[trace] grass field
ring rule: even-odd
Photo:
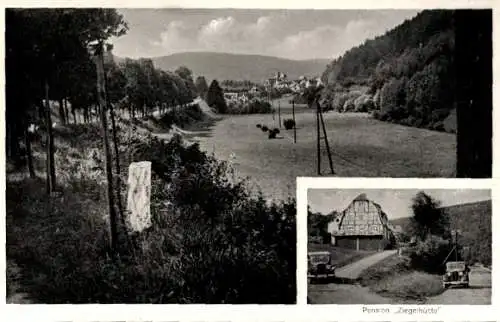
[[[344,177],[454,177],[456,140],[454,135],[382,122],[372,119],[366,114],[329,112],[324,114],[336,176]],[[273,198],[282,198],[295,194],[296,176],[315,176],[317,172],[315,114],[303,106],[298,106],[296,111],[297,129],[297,143],[293,144],[293,130],[286,131],[282,128],[278,139],[269,140],[266,133],[257,128],[257,124],[266,125],[270,128],[278,127],[278,115],[260,115],[226,116],[198,138],[201,148],[210,153],[214,152],[219,159],[232,160],[237,171],[242,177],[252,177],[252,181],[260,187],[266,196]],[[291,118],[291,107],[284,98],[281,104],[281,119]],[[322,174],[328,174],[328,161],[326,152],[323,148],[322,165]]]

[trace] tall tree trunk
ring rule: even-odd
[[[114,149],[115,159],[116,185],[115,190],[117,202],[118,210],[118,214],[122,227],[125,227],[125,222],[123,209],[121,199],[121,183],[119,153],[118,144],[117,129],[115,121],[113,104],[109,100],[109,96],[107,90],[108,86],[106,74],[104,72],[104,63],[103,56],[101,56],[101,62],[103,66],[104,84],[104,92],[105,96],[106,104],[110,113],[111,122],[112,128],[112,137]]]
[[[111,248],[113,251],[117,251],[118,245],[118,224],[116,210],[115,212],[112,166],[110,148],[108,134],[108,130],[106,114],[105,86],[104,79],[104,67],[102,62],[103,46],[101,42],[98,49],[98,54],[95,58],[95,61],[97,69],[97,95],[100,107],[101,131],[103,142],[103,146],[105,158],[105,169],[107,180],[107,191],[108,207],[110,218],[110,230]]]
[[[54,154],[54,143],[52,123],[51,116],[51,112],[49,98],[49,87],[48,80],[45,80],[45,102],[46,106],[45,110],[45,118],[47,130],[47,150],[46,163],[47,185],[47,194],[50,196],[51,193],[55,191],[56,185],[55,163]]]
[[[36,177],[33,163],[32,151],[31,144],[31,135],[29,131],[27,130],[30,124],[29,121],[25,127],[24,133],[27,157],[27,162],[29,174],[30,178],[34,178]]]

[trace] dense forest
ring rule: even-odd
[[[348,111],[373,112],[374,116],[381,120],[442,131],[455,132],[456,127],[454,119],[455,100],[454,96],[455,88],[454,49],[455,45],[454,18],[454,10],[426,10],[383,35],[367,41],[359,46],[351,49],[328,65],[322,77],[323,81],[327,84],[323,94],[324,101],[332,108],[341,112]]]

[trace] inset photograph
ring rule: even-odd
[[[308,189],[308,274],[308,304],[445,304],[486,305],[491,304],[492,227],[492,203],[490,190],[434,190],[388,189],[372,190],[350,189]]]

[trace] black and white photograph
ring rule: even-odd
[[[308,214],[307,218],[308,238],[307,256],[308,304],[423,304],[486,305],[491,304],[492,274],[492,202],[490,190],[412,189],[308,189]]]
[[[358,9],[354,10],[154,8],[66,8],[5,8],[6,284],[8,303],[59,304],[101,303],[176,304],[295,304],[297,300],[297,273],[296,181],[299,176],[317,177],[492,178],[492,10]]]

